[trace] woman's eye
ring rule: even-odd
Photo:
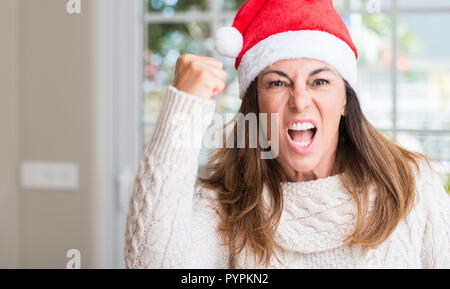
[[[269,83],[269,87],[275,87],[273,86],[277,87],[286,86],[288,85],[283,82],[278,80],[279,81],[273,81]]]
[[[329,83],[329,81],[324,79],[317,79],[313,82],[314,86],[322,86]]]

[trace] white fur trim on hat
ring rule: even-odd
[[[347,43],[335,36],[327,32],[308,30],[303,30],[299,31],[289,31],[275,34],[259,42],[244,54],[238,68],[238,76],[240,91],[240,98],[242,99],[251,83],[263,69],[282,59],[307,58],[311,58],[323,61],[334,67],[356,92],[357,90],[357,64],[356,57],[353,51]]]
[[[234,27],[230,26],[226,26],[218,29],[215,36],[214,43],[215,48],[218,53],[224,56],[232,58],[236,58],[240,53],[243,46],[243,37],[241,33]]]

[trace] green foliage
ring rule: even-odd
[[[242,5],[245,1],[246,0],[235,0],[233,1],[228,0],[224,1],[224,8],[228,10],[238,10]]]
[[[162,11],[166,8],[172,8],[176,11],[180,11],[201,10],[207,10],[210,6],[211,0],[169,0],[171,1],[165,0],[148,0],[148,10],[151,12],[158,12]]]
[[[448,175],[447,178],[447,180],[445,184],[444,185],[445,188],[448,193],[450,194],[450,175]]]
[[[191,50],[201,49],[201,45],[197,45],[199,40],[204,40],[210,36],[210,26],[205,23],[191,22],[189,23],[179,23],[161,24],[149,25],[148,32],[148,46],[149,50],[155,53],[158,53],[163,56],[171,49],[175,49],[179,50],[180,54],[201,52]],[[207,51],[201,51],[202,53],[207,54]]]
[[[392,29],[391,30],[392,24],[391,18],[381,14],[371,14],[369,15],[364,15],[362,18],[364,26],[369,30],[370,30],[378,34],[382,39],[391,37]]]
[[[370,15],[364,15],[362,19],[364,24],[367,29],[372,31],[384,39],[388,39],[392,37],[392,22],[391,18],[385,15],[381,14],[372,14]],[[409,30],[405,25],[399,24],[397,28],[399,51],[409,54],[412,53],[419,53],[423,51],[424,47],[418,38],[412,33]]]
[[[418,54],[424,52],[424,45],[408,28],[408,27],[400,23],[397,27],[397,36],[398,52],[410,56],[414,54]],[[364,15],[362,19],[366,29],[375,33],[382,39],[392,41],[392,20],[389,16],[381,14],[373,14],[369,15]],[[411,70],[403,73],[403,76],[406,77],[409,82],[418,82],[426,80],[428,74],[423,71]]]
[[[409,53],[407,54],[416,53],[420,53],[424,51],[424,46],[422,42],[412,33],[409,30],[405,25],[399,24],[398,27],[398,40],[399,50],[402,52]]]

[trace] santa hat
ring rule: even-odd
[[[353,88],[357,91],[357,61],[358,53],[345,24],[333,6],[332,0],[247,0],[237,12],[232,26],[219,28],[215,36],[215,48],[218,53],[227,57],[236,58],[235,67],[238,73],[241,100],[251,83],[263,69],[280,60],[306,57],[321,60],[334,67]]]

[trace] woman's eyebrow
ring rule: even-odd
[[[269,70],[261,74],[261,80],[266,74],[273,73],[274,73],[284,77],[289,78],[289,76],[285,73],[283,71],[275,70]],[[309,76],[312,76],[321,72],[325,71],[329,71],[335,73],[333,70],[327,67],[323,67],[316,69],[311,72],[310,72]]]
[[[312,76],[319,73],[323,71],[329,71],[335,73],[333,70],[327,67],[323,67],[316,69],[311,72],[310,72],[309,76]]]
[[[284,77],[289,78],[289,76],[285,73],[283,71],[275,70],[271,70],[267,71],[261,74],[263,75],[259,76],[261,77],[261,80],[266,74],[273,73],[274,73]]]

